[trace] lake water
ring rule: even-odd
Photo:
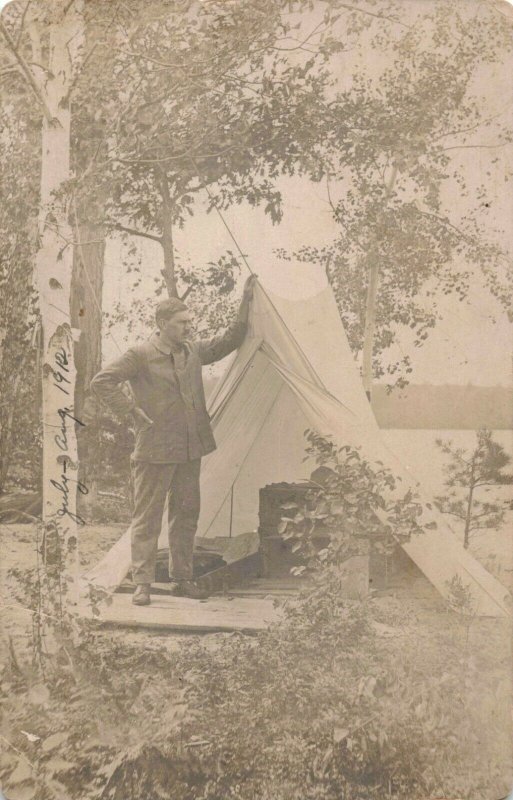
[[[449,459],[436,445],[436,439],[451,440],[455,446],[464,448],[470,451],[476,444],[476,432],[469,430],[451,430],[383,429],[382,434],[387,444],[401,460],[404,465],[409,467],[417,478],[430,493],[439,494],[444,490],[444,477],[443,468]],[[494,431],[494,439],[502,445],[513,458],[513,431],[509,430]],[[513,466],[507,471],[513,471]],[[511,492],[511,486],[506,488]]]
[[[436,446],[436,439],[451,440],[455,446],[471,451],[476,442],[476,433],[471,430],[396,430],[381,430],[385,440],[390,448],[411,471],[420,482],[426,495],[445,494],[444,480],[445,476],[443,468],[449,458]],[[500,529],[477,531],[471,539],[470,550],[486,568],[510,588],[513,574],[513,511],[509,510]],[[493,432],[495,441],[501,444],[513,458],[513,430],[499,430]],[[492,488],[482,499],[513,499],[513,486],[501,486]],[[451,527],[458,536],[463,538],[463,526],[453,517],[449,517]],[[513,472],[513,461],[506,471]]]

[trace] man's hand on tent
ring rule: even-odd
[[[249,276],[244,285],[242,301],[243,303],[245,302],[249,303],[253,296],[254,287],[257,280],[257,275],[253,274]]]
[[[248,319],[250,303],[253,297],[254,287],[257,279],[256,275],[253,274],[249,276],[244,285],[243,294],[238,314],[238,320],[246,324]]]

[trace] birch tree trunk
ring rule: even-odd
[[[78,589],[78,527],[81,521],[76,512],[77,490],[85,493],[86,489],[78,480],[78,466],[75,427],[74,396],[75,374],[73,343],[75,334],[70,322],[70,298],[73,261],[73,234],[67,200],[63,192],[65,183],[70,179],[70,93],[82,51],[83,25],[81,0],[75,0],[70,4],[56,3],[52,6],[49,33],[48,71],[41,89],[46,108],[42,131],[41,187],[39,228],[39,246],[36,258],[36,278],[43,329],[42,386],[43,444],[43,519],[47,552],[64,578],[63,592],[71,602],[76,601]]]

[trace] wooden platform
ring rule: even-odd
[[[282,599],[294,598],[303,589],[308,587],[309,581],[305,579],[296,577],[285,577],[281,578],[252,578],[230,588],[227,592],[228,596],[236,598],[278,598]]]
[[[143,607],[133,605],[129,594],[117,593],[112,596],[111,605],[102,604],[100,617],[94,617],[87,606],[81,607],[81,614],[86,617],[97,619],[100,624],[119,627],[142,628],[195,633],[240,631],[245,632],[253,632],[264,629],[271,623],[280,619],[279,609],[275,608],[272,599],[245,597],[224,597],[214,596],[204,601],[161,595],[152,595],[151,605]]]

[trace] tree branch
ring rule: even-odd
[[[11,65],[6,66],[0,70],[0,77],[11,74],[15,73],[20,74],[19,64],[15,63],[9,64]]]
[[[97,47],[97,43],[94,43],[87,54],[85,56],[82,61],[81,70],[76,73],[71,82],[69,87],[68,96],[74,89],[82,71],[91,58]]]
[[[451,131],[447,131],[435,137],[432,141],[436,142],[443,138],[451,136],[455,136],[463,133],[467,133],[476,130],[476,129],[485,125],[497,118],[503,115],[505,112],[504,110],[487,118],[483,120],[479,120],[474,124],[465,128],[455,129]]]
[[[412,28],[412,26],[402,22],[399,19],[385,15],[371,12],[371,11],[343,3],[339,3],[336,7],[342,7],[349,11],[353,11],[376,18],[382,20],[386,20],[395,24],[397,24],[405,28],[410,29]]]
[[[119,224],[116,224],[112,227],[116,230],[130,234],[136,236],[145,238],[162,243],[162,237],[152,234]]]
[[[149,159],[141,158],[137,159],[121,158],[115,158],[112,160],[121,163],[140,165],[145,164],[158,164],[190,158],[190,151],[184,151],[183,153],[169,156],[164,156],[161,158]],[[240,146],[240,142],[227,147],[220,151],[215,153],[204,153],[194,156],[199,160],[201,160],[220,157],[228,153]]]
[[[512,143],[508,141],[500,143],[488,145],[456,145],[444,148],[442,150],[447,151],[458,149],[495,149],[506,146]]]
[[[16,43],[16,49],[18,49],[20,45],[24,27],[25,19],[32,0],[27,0],[21,17],[20,24],[18,31]]]
[[[491,510],[487,509],[488,510],[484,510],[479,513],[473,513],[472,516],[472,521],[477,520],[483,517],[489,517],[493,515],[494,516],[498,514],[498,511]]]
[[[465,520],[465,515],[463,514],[459,514],[456,512],[445,509],[439,508],[442,513],[454,516],[459,519],[463,521]]]
[[[23,74],[42,107],[44,115],[48,123],[52,124],[54,119],[48,106],[43,92],[32,71],[23,57],[19,52],[6,27],[0,18],[0,30],[9,48],[19,64]]]
[[[193,289],[192,285],[189,285],[183,294],[179,299],[180,299],[183,303],[192,291]]]
[[[417,204],[416,207],[420,214],[437,220],[447,226],[451,228],[463,238],[467,241],[469,240],[470,236],[456,226],[451,223],[448,219],[432,212],[429,212],[420,208]],[[466,460],[460,457],[460,460],[467,464]]]

